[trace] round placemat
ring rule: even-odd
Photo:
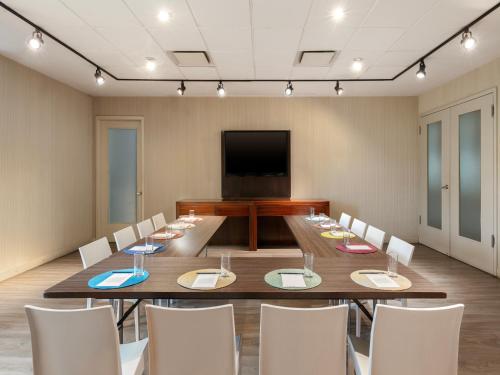
[[[333,239],[343,239],[344,233],[344,231],[333,231],[335,232],[329,231],[325,231],[327,232],[322,232],[321,235],[323,237]],[[355,238],[355,235],[352,233],[350,233],[350,239]]]
[[[135,246],[145,246],[143,245],[134,245],[129,248],[126,248],[122,250],[124,253],[132,255],[137,254],[151,255],[155,254],[160,253],[166,250],[167,246],[165,244],[154,242],[154,246],[159,246],[154,251],[150,252],[131,250]]]
[[[151,235],[154,239],[159,240],[171,240],[183,237],[184,235],[185,234],[181,231],[177,230],[170,230],[167,232],[171,235],[167,238],[166,232],[161,232],[155,233]]]
[[[318,224],[313,224],[313,227],[317,227],[316,228],[325,230],[326,229],[330,229],[331,226],[329,225],[323,225],[323,223],[316,223]],[[338,230],[342,229],[342,226],[338,224],[334,225],[332,226],[334,226],[336,230]]]
[[[220,269],[198,269],[200,270],[195,270],[187,272],[183,274],[177,279],[177,283],[182,286],[189,289],[202,290],[209,290],[218,289],[226,287],[230,285],[236,281],[236,275],[231,271],[227,277],[219,277],[215,288],[193,288],[192,285],[195,280],[197,276],[198,272],[220,272]]]
[[[321,284],[322,280],[321,276],[314,272],[312,277],[304,277],[304,282],[305,280],[306,287],[302,288],[287,288],[283,287],[282,283],[282,279],[280,273],[286,273],[284,272],[295,273],[303,273],[305,269],[278,269],[267,273],[264,278],[266,283],[271,286],[277,288],[287,290],[303,290],[310,289],[316,287]]]
[[[97,286],[99,284],[110,276],[115,272],[119,271],[121,273],[126,273],[128,272],[133,273],[135,269],[131,268],[129,269],[124,269],[108,271],[104,273],[95,276],[88,281],[88,287],[95,289],[102,289],[102,290],[123,288],[134,285],[138,284],[146,280],[149,276],[149,272],[145,270],[142,276],[138,276],[134,275],[125,281],[125,282],[118,286]]]
[[[196,225],[192,223],[188,223],[181,221],[180,222],[172,223],[167,225],[167,227],[168,229],[181,230],[191,229],[196,227]]]
[[[186,215],[181,215],[178,220],[190,223],[198,222],[199,221],[203,221],[203,218],[199,217],[190,217]]]
[[[401,286],[399,287],[381,288],[376,286],[368,279],[366,274],[362,274],[359,272],[382,272],[386,274],[388,272],[381,270],[363,269],[365,270],[360,270],[352,272],[350,276],[353,281],[358,284],[369,288],[381,290],[386,290],[399,291],[408,289],[412,286],[412,282],[404,276],[398,274],[397,277],[393,278],[395,282],[396,282]]]

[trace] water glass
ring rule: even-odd
[[[330,231],[332,231],[336,229],[337,223],[335,219],[331,219],[329,223],[330,223]]]
[[[134,253],[134,276],[143,276],[144,274],[144,265],[145,257],[144,253]]]
[[[311,253],[304,253],[304,276],[307,277],[312,277],[314,272],[313,270],[314,262],[314,255]]]
[[[315,209],[314,207],[310,207],[309,212],[309,216],[312,220],[314,218],[315,214]]]
[[[349,228],[345,228],[343,231],[343,243],[346,247],[347,246],[350,244],[351,234],[351,230]]]
[[[394,252],[389,252],[391,253],[387,253],[388,259],[388,275],[391,277],[397,277],[398,263],[398,254]]]
[[[148,235],[149,236],[145,236],[144,241],[145,239],[145,253],[153,253],[154,251],[154,239],[152,236]]]
[[[190,219],[194,219],[195,217],[195,210],[191,209],[190,211],[189,209],[189,217]]]
[[[220,273],[221,277],[228,277],[231,271],[230,262],[230,254],[222,254],[221,257],[221,262]]]

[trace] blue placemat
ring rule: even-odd
[[[138,253],[140,254],[149,255],[158,253],[162,252],[166,250],[166,248],[165,244],[156,242],[152,245],[156,246],[160,246],[152,252],[148,252],[148,253],[141,251],[137,251],[131,250],[132,247],[137,246],[144,246],[142,245],[134,245],[129,248],[126,248],[122,250],[124,253],[129,254],[134,254]]]
[[[131,269],[126,269],[114,270],[103,273],[93,277],[88,282],[88,287],[95,289],[113,289],[122,288],[138,284],[146,280],[149,276],[149,272],[145,270],[143,276],[132,276],[119,286],[98,286],[99,282],[100,283],[113,274],[113,271],[123,271],[121,272],[129,271],[133,274],[133,268],[129,268]]]

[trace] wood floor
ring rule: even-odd
[[[424,276],[444,287],[450,297],[446,300],[409,300],[410,306],[437,306],[458,303],[466,304],[461,332],[459,364],[459,374],[500,374],[500,280],[455,260],[442,255],[423,246],[418,246],[415,253],[412,268]],[[18,375],[32,373],[30,339],[28,327],[23,308],[27,304],[59,308],[72,308],[84,306],[84,300],[47,300],[42,298],[42,290],[80,270],[81,264],[78,253],[73,253],[6,281],[0,283],[0,374]],[[236,324],[237,333],[242,335],[242,355],[241,359],[243,375],[258,375],[258,355],[259,301],[229,301],[235,304]],[[320,301],[302,302],[281,300],[280,304],[291,306],[318,306],[324,303]],[[125,340],[132,341],[133,331],[130,325],[125,332]],[[182,303],[182,306],[192,306],[193,303]],[[363,331],[368,334],[368,328],[364,325]],[[198,305],[209,305],[201,301]]]

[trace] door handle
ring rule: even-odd
[[[448,184],[445,185],[440,188],[443,190],[448,190],[449,188]]]
[[[141,192],[137,192],[136,195],[136,196],[140,197],[138,196],[142,196],[143,193]]]

